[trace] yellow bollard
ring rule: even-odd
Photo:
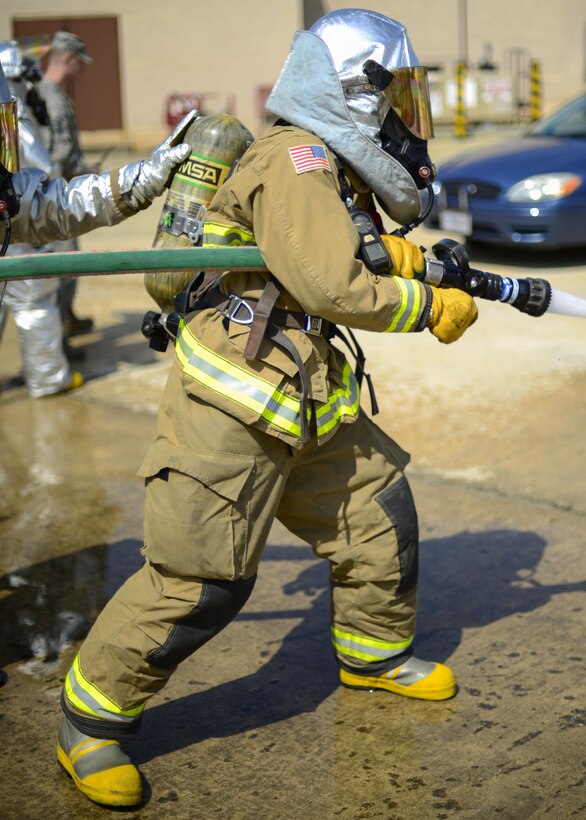
[[[542,114],[542,78],[541,65],[540,61],[532,60],[530,67],[530,118],[532,122],[538,120]]]
[[[456,67],[456,104],[454,124],[454,132],[456,137],[465,137],[468,135],[467,122],[467,116],[465,98],[466,65],[460,61]]]

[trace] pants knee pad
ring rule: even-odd
[[[419,552],[419,543],[418,520],[414,500],[406,477],[402,476],[399,480],[392,484],[376,496],[376,500],[394,526],[397,543],[400,572],[400,580],[397,590],[397,594],[408,592],[416,587],[418,578]]]
[[[148,661],[154,665],[163,668],[172,668],[191,655],[228,625],[242,608],[250,596],[256,580],[256,575],[249,579],[241,579],[234,581],[205,580],[199,601],[189,614],[175,622],[164,644],[149,654]]]

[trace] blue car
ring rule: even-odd
[[[536,123],[524,136],[472,153],[459,155],[441,165],[434,186],[436,201],[426,224],[430,227],[461,235],[469,240],[508,246],[555,248],[586,245],[586,95],[582,95],[552,115]]]

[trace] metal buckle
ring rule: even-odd
[[[229,303],[224,309],[220,311],[225,317],[237,324],[242,325],[251,325],[254,319],[254,312],[250,304],[243,299],[233,294],[228,296]],[[245,318],[237,318],[237,314],[241,308],[244,308],[247,313]]]
[[[307,314],[305,314],[304,324],[303,331],[308,334],[313,335],[321,335],[323,321],[321,317],[314,316]]]

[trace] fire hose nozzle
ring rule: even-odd
[[[533,278],[515,279],[484,271],[470,268],[468,254],[462,245],[450,239],[444,239],[432,246],[436,259],[426,258],[424,272],[421,278],[428,284],[438,287],[459,288],[474,297],[506,303],[531,316],[541,316],[549,309],[552,297],[552,287],[546,280]]]
[[[547,280],[532,278],[527,278],[519,280],[520,288],[519,296],[512,304],[520,311],[532,316],[541,316],[547,311],[550,305],[552,293],[552,289],[550,284]]]

